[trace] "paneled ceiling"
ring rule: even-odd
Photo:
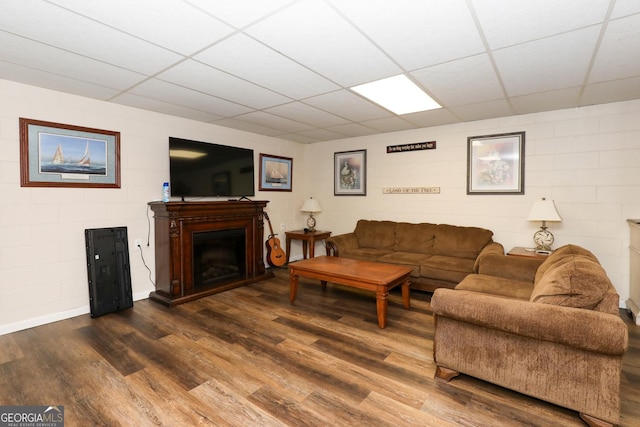
[[[2,2],[0,13],[0,78],[303,143],[321,141],[640,98],[640,1],[636,0],[262,0],[13,0]],[[442,105],[441,109],[399,116],[357,95],[349,87],[398,74],[407,75]]]

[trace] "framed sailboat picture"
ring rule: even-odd
[[[21,118],[19,120],[20,131],[21,187],[78,187],[101,188],[120,188],[120,132],[110,131],[43,121]]]

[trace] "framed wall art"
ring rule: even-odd
[[[366,196],[366,174],[367,170],[366,161],[366,150],[338,152],[334,153],[334,195],[339,196]]]
[[[292,191],[292,158],[270,155],[260,153],[260,169],[259,174],[260,176],[259,191]]]
[[[525,132],[515,132],[502,134],[468,137],[467,194],[524,194],[524,184]]]
[[[120,133],[117,132],[23,118],[19,118],[20,136],[21,187],[77,187],[100,188],[120,188]]]

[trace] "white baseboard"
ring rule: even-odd
[[[631,299],[627,299],[626,303],[626,307],[631,313],[633,318],[636,325],[640,325],[640,309],[636,303]]]
[[[90,306],[87,305],[70,310],[51,314],[5,325],[0,325],[0,336],[11,333],[51,323],[90,313]],[[134,302],[148,298],[149,290],[132,295]]]

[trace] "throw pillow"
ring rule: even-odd
[[[529,301],[578,308],[592,309],[601,302],[611,284],[604,270],[598,262],[585,255],[569,255],[548,268],[543,276],[537,281]]]

